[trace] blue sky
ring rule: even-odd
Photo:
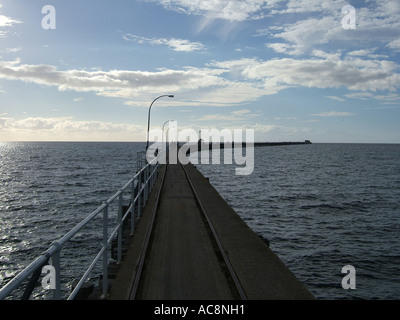
[[[176,120],[180,129],[254,129],[256,141],[295,141],[309,139],[315,142],[344,142],[400,143],[400,77],[399,68],[400,46],[400,4],[399,0],[362,1],[322,0],[250,0],[238,1],[216,0],[80,0],[58,1],[0,0],[0,141],[54,141],[145,141],[146,137],[148,107],[155,97],[171,93],[176,97],[159,99],[152,108],[151,128],[160,128],[168,120]],[[55,10],[55,29],[43,29],[42,22],[49,12],[42,13],[42,7],[52,5]],[[351,4],[355,10],[354,16],[341,8]]]

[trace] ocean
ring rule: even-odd
[[[236,165],[197,164],[198,169],[207,177],[217,190],[255,232],[269,241],[269,246],[299,279],[304,283],[317,299],[328,300],[345,299],[396,300],[400,297],[400,144],[312,144],[308,145],[261,147],[254,149],[254,172],[247,176],[235,176]],[[136,172],[136,154],[145,148],[145,143],[57,142],[3,142],[0,146],[0,288],[8,281],[84,218],[120,189]],[[101,217],[94,225],[78,234],[64,250],[61,258],[64,294],[68,293],[74,279],[80,278],[100,248],[101,238]],[[341,280],[347,275],[341,271],[346,264],[355,268],[355,289],[343,289]],[[45,299],[46,293],[39,287],[34,292],[32,299]],[[97,269],[92,278],[97,279]]]

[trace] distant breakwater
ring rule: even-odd
[[[209,143],[201,142],[199,141],[197,145],[198,145],[198,150],[205,150],[214,148],[218,148],[222,149],[227,148],[241,147],[246,148],[247,146],[247,142],[236,142],[238,143],[233,142]],[[278,146],[295,145],[302,145],[311,144],[313,143],[309,140],[304,140],[306,141],[294,142],[289,142],[291,141],[285,142],[254,142],[254,147]]]

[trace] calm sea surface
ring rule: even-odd
[[[255,166],[253,174],[249,176],[234,176],[234,167],[225,165],[208,165],[199,166],[204,174],[227,201],[242,217],[253,230],[270,241],[270,247],[293,272],[309,289],[318,299],[400,299],[400,145],[350,144],[314,144],[312,145],[287,146],[255,148]],[[341,272],[344,265],[352,265],[356,270],[356,290],[343,290],[341,283],[344,276]]]
[[[318,299],[400,299],[400,145],[368,144],[313,144],[311,145],[267,147],[255,148],[255,166],[253,174],[248,176],[235,176],[235,165],[198,165],[198,167],[228,202],[254,231],[270,241],[270,247]],[[136,172],[136,152],[144,150],[144,143],[0,143],[0,287],[6,283],[45,250],[122,187]],[[80,277],[100,248],[101,238],[101,217],[94,225],[78,234],[64,249],[62,257],[64,289],[67,294],[72,280]],[[341,272],[344,265],[352,265],[356,270],[356,290],[343,290],[341,283],[344,276]],[[43,298],[44,291],[38,288],[32,298]]]

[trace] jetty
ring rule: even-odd
[[[205,143],[200,141],[198,142],[199,148],[199,150],[204,149],[211,149],[217,147],[221,148],[222,149],[228,147],[243,147],[243,148],[247,147],[248,142],[236,143],[238,142],[226,143],[222,142],[218,143]],[[311,144],[313,143],[309,140],[304,140],[306,141],[300,141],[294,142],[290,141],[276,142],[255,142],[251,145],[254,147],[280,146],[301,145],[306,145]]]
[[[162,165],[160,177],[151,195],[137,230],[136,237],[127,250],[125,258],[116,274],[107,298],[122,300],[132,299],[143,300],[219,300],[242,299],[258,300],[275,299],[312,299],[313,297],[307,289],[268,247],[266,241],[252,231],[239,216],[226,202],[203,175],[192,165]]]
[[[17,288],[25,286],[23,297],[27,300],[43,275],[44,268],[50,272],[45,274],[49,286],[41,289],[51,291],[54,299],[64,299],[66,285],[62,283],[62,261],[60,253],[68,241],[99,217],[103,219],[103,236],[102,247],[84,273],[73,285],[65,299],[72,300],[100,299],[107,300],[304,300],[315,299],[304,283],[299,280],[269,247],[268,242],[252,231],[240,217],[193,164],[162,164],[151,162],[144,165],[126,185],[48,249],[0,290],[0,299],[6,299]],[[87,280],[98,263],[103,268],[97,285]],[[110,211],[113,203],[117,206],[117,212],[114,226],[110,227]]]

